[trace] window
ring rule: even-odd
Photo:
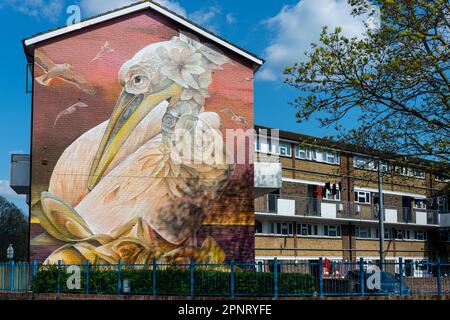
[[[291,144],[289,143],[283,142],[279,142],[279,154],[283,156],[291,156]]]
[[[261,221],[257,220],[255,222],[256,233],[259,234],[263,233],[263,225]]]
[[[361,238],[372,238],[374,236],[371,231],[372,231],[370,227],[357,227],[356,230],[356,237]]]
[[[255,144],[255,150],[257,151],[261,150],[260,139],[260,138],[259,134],[256,135]]]
[[[332,164],[338,164],[340,163],[339,154],[338,152],[330,151],[326,151],[325,154],[326,157],[325,162]]]
[[[421,170],[417,170],[416,169],[412,170],[412,176],[419,178],[423,178],[421,179],[425,178],[425,172]]]
[[[450,181],[449,177],[442,175],[436,175],[435,178],[436,181],[445,182],[445,183],[450,182]]]
[[[381,162],[381,171],[384,172],[388,172],[389,170],[390,169],[388,164],[383,162],[382,164]],[[378,167],[378,165],[375,166]],[[377,167],[376,169],[378,169]]]
[[[312,231],[311,229],[311,225],[309,224],[297,224],[297,234],[302,236],[311,235]]]
[[[339,237],[341,236],[340,227],[341,226],[333,225],[324,225],[324,234],[325,236],[334,237]]]
[[[384,233],[384,238],[387,239],[391,239],[391,229],[387,228],[385,228]]]
[[[333,195],[331,190],[325,190],[324,199],[329,200],[334,200],[339,201],[340,199],[340,191],[338,187],[337,190],[336,194]]]
[[[426,206],[425,199],[414,199],[413,202],[413,208],[418,209],[426,209]]]
[[[311,160],[312,152],[311,154],[311,149],[309,146],[305,146],[295,145],[295,157],[301,159]]]
[[[370,192],[360,191],[356,191],[355,194],[355,202],[357,203],[370,204]]]
[[[448,199],[446,197],[440,196],[441,197],[437,197],[437,201],[438,211],[440,213],[447,213],[448,211]]]
[[[277,234],[284,235],[293,235],[293,223],[277,223]]]
[[[414,233],[414,238],[417,240],[426,240],[427,234],[426,236],[426,231],[420,230],[416,230]]]
[[[370,158],[368,157],[358,155],[354,155],[353,158],[353,166],[356,168],[374,171],[378,170],[378,161]],[[381,171],[384,172],[388,172],[389,168],[389,164],[385,162],[381,162]]]
[[[273,152],[272,143],[272,139],[271,137],[267,137],[268,151],[268,153],[272,153]]]
[[[411,235],[410,230],[404,230],[404,239],[411,239]]]
[[[328,150],[320,149],[312,147],[299,145],[295,145],[295,157],[301,159],[306,160],[310,160],[332,164],[340,164],[340,156],[339,152]]]
[[[404,230],[393,229],[394,238],[398,240],[403,240],[404,238]]]
[[[414,169],[398,166],[395,167],[395,172],[399,173],[398,174],[406,176],[419,178],[424,179],[425,177],[425,172],[421,170]]]
[[[368,158],[360,156],[354,155],[353,158],[353,166],[357,168],[364,169],[368,169],[368,168],[370,161]]]
[[[302,236],[306,236],[317,235],[318,233],[317,225],[307,224],[297,224],[297,235]]]

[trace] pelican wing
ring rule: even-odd
[[[46,72],[47,72],[56,65],[55,64],[42,50],[36,50],[35,53],[35,63]]]
[[[73,84],[78,87],[82,91],[92,95],[96,93],[95,89],[93,88],[81,74],[73,70],[68,70],[58,77],[63,80]]]

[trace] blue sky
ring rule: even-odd
[[[322,25],[341,26],[348,35],[357,35],[363,32],[362,22],[351,17],[346,0],[285,0],[281,1],[229,0],[224,1],[212,0],[159,0],[160,3],[210,29],[229,40],[266,59],[267,63],[257,74],[255,82],[255,123],[319,136],[330,133],[329,129],[319,129],[315,120],[300,124],[296,124],[295,109],[289,104],[298,92],[283,83],[281,71],[284,67],[302,59],[311,42],[317,42]],[[30,147],[31,95],[25,93],[25,71],[26,63],[21,40],[40,32],[64,25],[67,18],[66,9],[69,5],[76,4],[80,6],[83,19],[93,15],[131,3],[132,0],[4,0],[0,4],[0,26],[2,42],[2,50],[0,51],[2,76],[0,80],[2,99],[0,111],[0,195],[5,196],[24,210],[28,211],[24,198],[16,195],[9,187],[10,153],[29,153]],[[355,119],[348,119],[349,124]]]

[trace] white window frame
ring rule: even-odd
[[[426,230],[415,230],[414,233],[414,239],[417,240],[422,241],[426,241],[427,239],[427,234]],[[421,234],[422,239],[419,238],[419,234]]]
[[[375,236],[372,232],[372,228],[370,227],[357,227],[356,230],[356,236],[357,238],[366,239],[371,239],[375,237]],[[361,236],[361,231],[364,231],[366,234],[366,236]]]
[[[426,209],[426,204],[425,199],[414,198],[413,201],[413,208],[416,209]],[[421,203],[419,206],[417,203],[417,202]]]
[[[339,238],[341,237],[341,233],[340,226],[338,225],[325,225],[323,226],[324,236],[327,237]],[[330,235],[330,232],[333,231],[337,235]]]
[[[297,235],[300,236],[308,236],[312,235],[313,231],[312,230],[312,226],[311,224],[303,223],[298,223],[297,226]],[[305,231],[305,235],[304,233]],[[299,231],[301,232],[298,232]]]
[[[285,236],[293,236],[294,229],[292,228],[294,227],[292,222],[277,222],[275,223],[276,227],[275,233],[278,235]],[[280,225],[280,233],[278,230],[278,225]],[[289,226],[291,226],[291,232],[290,232],[289,228],[290,230]],[[283,232],[286,231],[286,233]]]
[[[292,156],[292,150],[291,143],[282,141],[279,141],[278,146],[278,154],[282,156]],[[285,154],[282,153],[282,150],[285,150]]]
[[[337,191],[336,195],[332,195],[331,192],[331,190],[325,190],[325,193],[323,197],[324,200],[335,201],[340,201],[340,191],[338,187],[337,186]]]
[[[400,229],[396,229],[395,232],[396,230],[395,234],[396,233],[394,237],[396,241],[397,240],[405,240],[405,233],[404,231],[406,230]],[[401,235],[401,237],[398,236]]]
[[[364,204],[371,204],[371,193],[367,191],[355,191],[355,203]],[[364,195],[364,201],[360,201],[360,198],[363,193]],[[356,195],[357,193],[357,197]]]
[[[327,152],[327,150],[322,153],[326,156],[325,157],[324,162],[331,164],[340,164],[340,153],[336,151],[328,150]],[[330,161],[331,157],[333,160]]]
[[[443,177],[445,176],[439,175],[435,175],[435,181],[446,183],[450,182],[450,179]]]
[[[295,158],[303,160],[312,160],[312,151],[310,147],[305,145],[300,145],[296,144],[294,148]],[[301,153],[304,153],[304,157],[301,156]]]

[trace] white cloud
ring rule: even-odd
[[[236,23],[236,19],[234,15],[235,14],[230,13],[226,15],[226,23],[230,25],[234,24]]]
[[[17,11],[30,16],[34,17],[39,20],[46,19],[55,22],[60,16],[62,12],[63,6],[63,0],[5,0],[0,6],[0,8],[5,6],[10,7]]]
[[[279,79],[285,67],[303,59],[305,51],[308,51],[311,43],[318,43],[320,34],[322,30],[322,26],[326,25],[332,30],[338,26],[343,27],[343,34],[350,36],[360,35],[364,32],[365,28],[361,18],[355,18],[351,16],[351,7],[346,0],[301,0],[296,5],[290,6],[284,6],[280,12],[275,16],[263,22],[270,32],[273,32],[275,35],[270,44],[263,53],[263,57],[267,60],[266,64],[263,68],[257,75],[257,79],[271,81]]]
[[[154,2],[157,2],[168,9],[184,17],[188,16],[186,11],[178,2],[169,0],[158,0]]]
[[[80,5],[82,9],[82,13],[83,17],[92,16],[129,5],[133,3],[137,2],[137,0],[85,0],[81,0]],[[183,16],[186,16],[186,11],[178,2],[170,0],[158,0],[154,1],[169,9]]]
[[[218,28],[216,22],[218,22],[214,19],[221,13],[221,8],[218,6],[211,6],[213,7],[209,7],[202,9],[198,10],[189,15],[189,19],[193,21],[193,22],[197,24],[213,31],[216,32]]]

